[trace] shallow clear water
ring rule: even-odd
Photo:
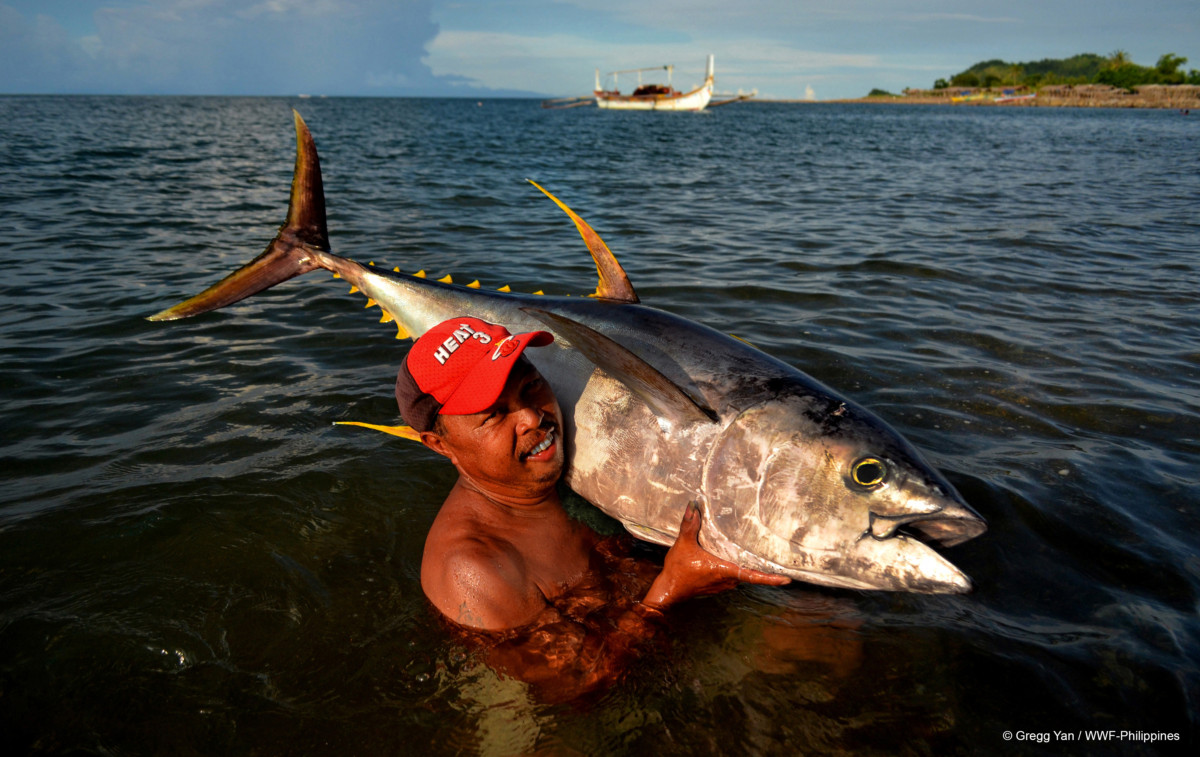
[[[1200,694],[1200,483],[1200,117],[1157,111],[742,105],[692,116],[542,110],[529,101],[0,97],[0,241],[6,272],[0,294],[0,742],[24,752],[385,754],[390,753],[774,754],[1062,751],[1054,731],[1165,731],[1195,745]],[[144,317],[197,291],[261,251],[283,218],[292,164],[291,106],[301,109],[321,149],[334,250],[351,257],[520,290],[583,294],[592,290],[596,272],[569,220],[523,180],[536,179],[588,219],[620,257],[643,301],[743,337],[869,406],[925,451],[991,525],[985,536],[948,552],[978,587],[967,597],[931,597],[818,589],[747,589],[689,603],[672,614],[667,642],[647,650],[618,687],[586,705],[541,705],[461,652],[436,624],[416,580],[424,535],[455,475],[446,463],[411,443],[329,424],[341,419],[394,422],[393,371],[407,346],[326,275],[304,277],[229,309],[180,323],[146,323]],[[1150,747],[1131,741],[1074,745],[1079,752],[1124,753]]]

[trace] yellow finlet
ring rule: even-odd
[[[509,285],[505,285],[497,289],[497,291],[502,292],[509,293],[512,291],[510,286]]]
[[[437,280],[441,283],[445,283],[449,284],[453,283],[452,275],[448,274],[446,276]]]
[[[414,441],[420,442],[420,435],[416,430],[406,425],[388,426],[358,422],[334,422],[334,425],[346,425],[357,426],[374,430]]]
[[[378,304],[374,299],[368,298],[364,310],[374,306]]]
[[[426,278],[426,273],[423,269],[412,275],[415,277],[420,278]]]
[[[467,288],[478,289],[482,286],[479,280],[476,280],[471,283],[466,285]]]
[[[406,330],[404,326],[397,322],[397,330],[396,339],[407,339],[412,338],[411,334]]]
[[[385,310],[382,314],[381,318],[379,322],[384,323],[392,322],[394,320],[394,316],[389,312]]]
[[[395,272],[398,273],[400,272],[400,268],[397,266],[392,269],[394,273]]]
[[[333,278],[337,279],[341,278],[340,274],[339,274],[336,272],[335,272],[331,274]]]
[[[544,292],[541,290],[539,290],[534,292],[531,294],[538,295],[544,295]]]
[[[353,285],[349,291],[350,294],[356,293],[360,291],[358,287]]]
[[[373,266],[375,265],[374,261],[369,261],[368,265]]]

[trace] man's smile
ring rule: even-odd
[[[547,428],[546,434],[542,441],[527,452],[521,454],[519,458],[523,461],[530,459],[539,461],[552,458],[554,452],[553,447],[556,437],[554,427]]]

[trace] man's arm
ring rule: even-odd
[[[788,578],[743,568],[715,557],[701,549],[698,540],[702,517],[698,507],[690,504],[682,521],[679,536],[665,557],[663,568],[641,601],[611,604],[582,618],[571,617],[554,606],[545,605],[532,622],[488,643],[488,660],[493,666],[535,686],[549,699],[570,699],[612,682],[619,676],[640,645],[656,634],[665,609],[688,598],[727,590],[742,582],[781,586],[790,582]]]
[[[422,578],[423,588],[428,598],[442,614],[459,625],[475,630],[496,631],[521,627],[533,622],[549,607],[537,586],[527,579],[521,555],[509,545],[473,539],[457,543],[441,563],[440,570]]]

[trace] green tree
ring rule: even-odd
[[[951,85],[957,87],[978,87],[981,83],[978,75],[971,71],[967,71],[954,75],[951,80]]]
[[[940,78],[934,81],[933,88],[936,90],[949,88],[950,84],[944,78]]]
[[[1145,67],[1132,63],[1126,63],[1120,66],[1103,70],[1095,78],[1096,82],[1110,85],[1132,91],[1140,85],[1161,83],[1162,77],[1157,69]]]
[[[1118,49],[1111,53],[1107,60],[1107,68],[1112,69],[1117,69],[1127,65],[1131,64],[1131,59],[1126,51]]]
[[[1165,84],[1183,84],[1186,78],[1183,72],[1178,70],[1189,59],[1171,53],[1167,53],[1160,57],[1155,67],[1160,77],[1160,81]]]

